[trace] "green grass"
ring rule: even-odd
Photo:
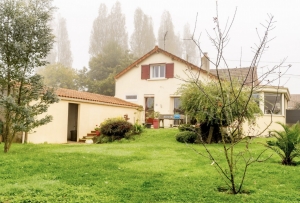
[[[268,161],[261,163],[256,163],[250,166],[243,189],[249,193],[234,195],[218,191],[218,187],[225,187],[224,183],[209,160],[197,154],[190,148],[175,140],[176,129],[161,129],[157,130],[147,129],[143,134],[130,141],[96,145],[64,144],[60,145],[48,144],[35,145],[31,144],[13,144],[9,154],[0,153],[0,202],[129,202],[256,202],[300,202],[300,166],[281,166],[279,157],[274,154]],[[255,139],[251,145],[252,153],[257,154],[265,148],[255,142],[265,142],[267,139]],[[220,154],[221,149],[219,145],[214,144],[208,147],[215,153]],[[204,152],[202,145],[192,145],[196,150]],[[272,151],[267,151],[264,157],[270,155]],[[243,149],[240,144],[237,149]]]

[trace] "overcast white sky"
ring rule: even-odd
[[[253,0],[249,1],[233,0],[223,0],[218,2],[219,7],[219,17],[224,26],[227,19],[232,18],[235,10],[237,7],[237,14],[230,35],[230,43],[225,51],[225,55],[231,67],[240,67],[241,49],[242,51],[242,67],[248,67],[253,56],[251,49],[259,40],[256,33],[256,27],[263,35],[263,28],[259,23],[265,23],[268,18],[268,14],[272,14],[276,21],[276,28],[272,31],[270,35],[277,38],[270,42],[268,51],[264,55],[258,68],[259,72],[265,71],[270,68],[279,63],[286,58],[286,65],[291,64],[292,66],[285,75],[281,79],[280,84],[289,88],[291,94],[300,94],[300,0]],[[215,51],[211,45],[207,37],[206,30],[211,34],[214,26],[213,19],[216,15],[216,1],[210,0],[120,0],[122,11],[126,16],[126,23],[129,39],[133,30],[133,20],[135,8],[139,7],[148,15],[152,17],[156,36],[158,30],[161,16],[164,10],[168,10],[172,17],[176,32],[182,33],[184,24],[188,23],[194,27],[197,12],[198,12],[197,31],[197,35],[201,33],[201,41],[203,50],[207,51],[209,56],[213,59]],[[98,16],[98,9],[101,3],[105,3],[109,10],[116,1],[112,0],[54,0],[53,3],[58,9],[58,13],[67,20],[67,25],[73,59],[73,68],[80,69],[84,66],[88,67],[89,56],[88,52],[90,35],[93,21]],[[283,68],[280,72],[284,72]]]

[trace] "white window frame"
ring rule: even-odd
[[[152,79],[165,78],[166,76],[166,65],[164,64],[152,64],[154,65],[150,65],[150,79]]]

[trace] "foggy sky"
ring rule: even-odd
[[[266,0],[262,1],[258,0],[244,1],[225,0],[218,2],[219,18],[224,28],[227,20],[232,18],[237,7],[237,11],[235,20],[230,33],[230,42],[225,51],[225,56],[229,63],[230,67],[239,67],[241,58],[241,67],[248,67],[253,56],[252,47],[259,43],[256,30],[263,35],[264,28],[259,23],[265,23],[268,18],[268,13],[274,15],[276,21],[275,28],[269,35],[276,38],[269,43],[269,48],[262,58],[258,72],[264,72],[268,69],[279,63],[286,58],[286,65],[291,64],[292,66],[285,75],[281,78],[280,85],[287,86],[292,94],[300,94],[300,59],[299,55],[300,51],[300,29],[299,25],[300,13],[298,10],[300,7],[300,1],[296,0]],[[126,16],[126,23],[129,39],[133,30],[133,22],[134,12],[137,7],[141,8],[145,14],[149,15],[153,18],[154,33],[157,34],[161,16],[164,10],[168,10],[171,14],[176,33],[182,34],[184,24],[188,23],[194,28],[197,11],[198,14],[196,34],[197,38],[201,35],[200,39],[202,47],[213,60],[216,52],[208,39],[206,32],[213,34],[214,23],[212,18],[216,16],[216,1],[194,0],[154,0],[150,1],[142,0],[119,0],[122,7],[122,11]],[[54,0],[54,4],[58,9],[58,13],[67,20],[67,26],[71,43],[71,47],[73,58],[73,68],[80,69],[84,66],[88,67],[89,56],[88,52],[92,23],[97,16],[100,3],[105,3],[109,10],[116,1],[110,0]]]

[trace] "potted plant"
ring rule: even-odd
[[[94,130],[96,134],[96,136],[100,136],[100,126],[96,125],[96,128],[95,126]]]
[[[152,114],[153,120],[153,128],[158,129],[159,127],[159,119],[160,113],[156,111],[153,111],[153,116]]]

